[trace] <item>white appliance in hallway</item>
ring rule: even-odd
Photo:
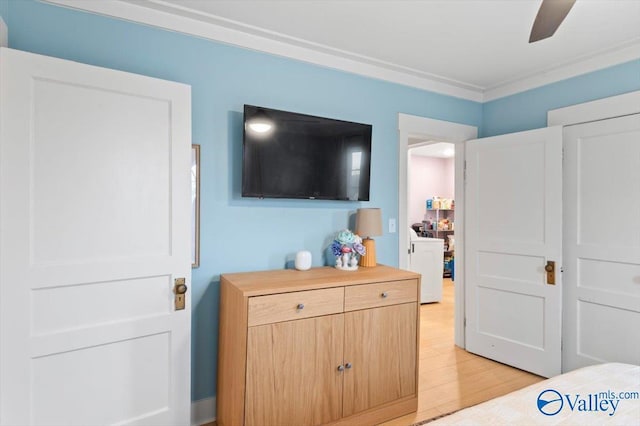
[[[409,270],[422,274],[420,302],[423,303],[440,302],[442,299],[442,267],[444,247],[444,239],[419,237],[413,229],[410,229]]]

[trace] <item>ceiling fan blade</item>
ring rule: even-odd
[[[529,43],[535,42],[552,36],[570,11],[576,0],[543,0],[534,22],[530,36]]]

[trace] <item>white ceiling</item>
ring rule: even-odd
[[[440,142],[432,143],[415,147],[410,146],[409,153],[413,155],[428,157],[445,158],[453,158],[454,156],[455,145],[452,143]],[[415,140],[410,137],[409,143],[415,142],[419,142],[419,140]]]
[[[51,2],[160,26],[250,48],[470,99],[484,101],[640,57],[640,0],[578,0],[554,37],[529,45],[528,37],[541,0],[374,0],[304,0],[300,1],[246,0],[113,0],[109,2],[91,2],[79,0],[48,0]]]

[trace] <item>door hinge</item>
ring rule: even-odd
[[[463,167],[463,180],[464,184],[466,184],[467,178],[467,162],[465,159]]]
[[[463,321],[464,328],[465,326],[466,328],[467,322],[466,316]]]

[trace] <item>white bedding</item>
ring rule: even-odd
[[[640,425],[640,366],[616,363],[609,363],[582,368],[535,384],[509,394],[463,410],[429,423],[429,425],[587,425]],[[541,409],[537,408],[539,396],[541,401]],[[543,414],[541,410],[549,414]]]

